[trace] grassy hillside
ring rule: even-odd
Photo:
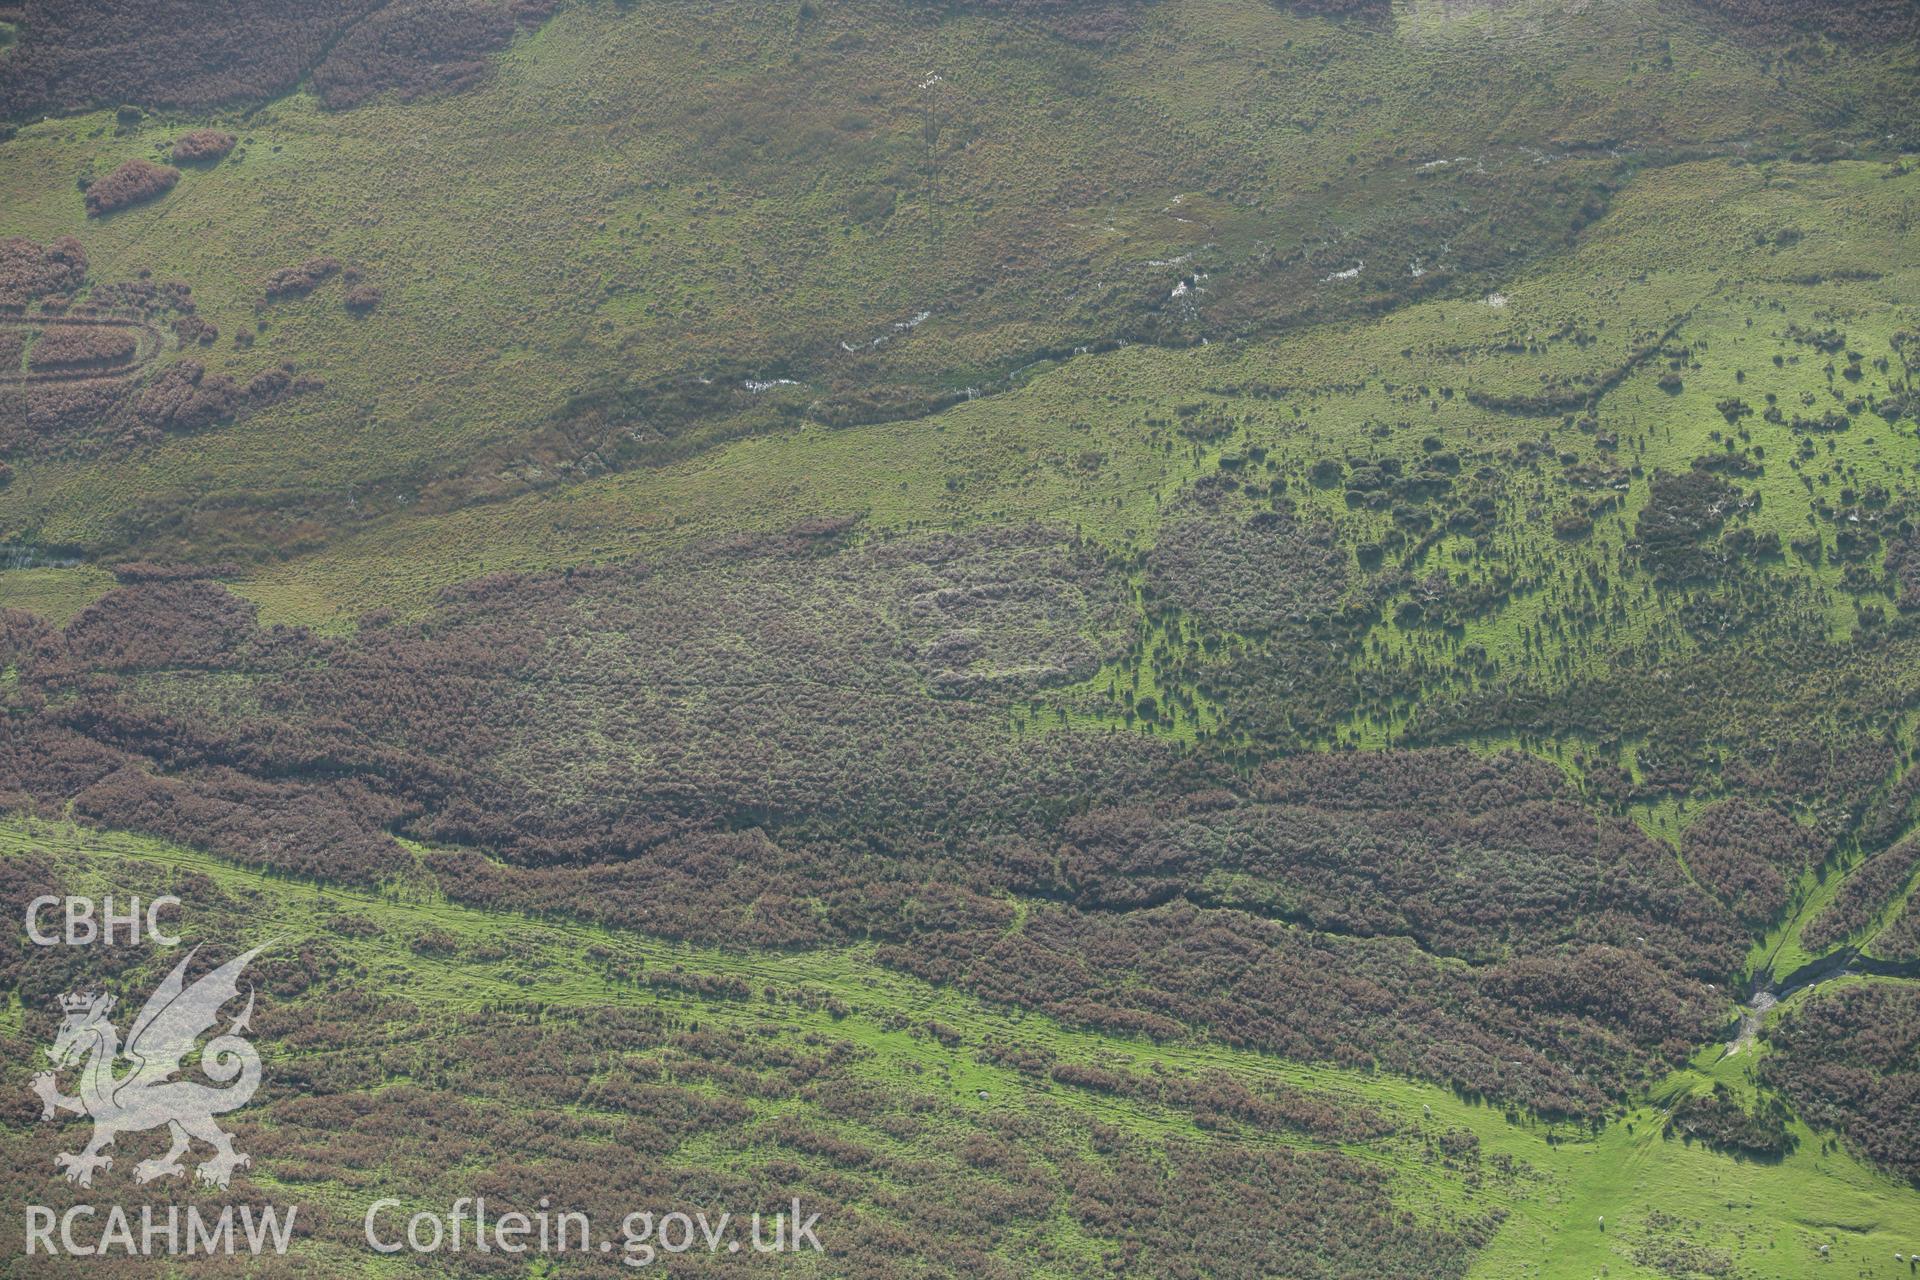
[[[258,1028],[271,1065],[241,1195],[307,1205],[313,1234],[258,1274],[414,1274],[358,1247],[359,1213],[387,1193],[424,1208],[465,1194],[623,1210],[822,1203],[839,1238],[815,1275],[1780,1276],[1877,1273],[1920,1248],[1920,770],[1920,236],[1919,48],[1886,5],[1544,1],[1264,2],[395,3],[316,16],[263,3],[205,29],[280,34],[245,58],[172,34],[119,61],[100,57],[108,9],[56,21],[27,6],[0,72],[0,429],[0,894],[173,890],[210,954],[268,936]],[[100,981],[137,1000],[169,957],[42,950],[1,937],[9,1204],[45,1194],[65,1133],[36,1126],[28,1087],[63,991]]]
[[[1119,340],[1214,341],[1445,292],[1484,292],[1597,217],[1632,172],[1703,151],[1743,156],[1883,145],[1873,85],[1905,74],[1900,56],[1872,46],[1814,52],[1781,66],[1688,12],[1643,3],[1579,12],[1414,6],[1390,28],[1326,22],[1237,1],[1139,6],[1115,39],[1085,47],[998,11],[972,14],[883,5],[690,13],[679,6],[572,5],[513,46],[483,86],[455,97],[329,111],[302,94],[235,116],[78,116],[25,125],[3,146],[9,232],[42,240],[79,233],[101,283],[148,271],[185,281],[221,338],[193,358],[242,381],[286,361],[325,379],[326,389],[128,458],[72,425],[22,450],[0,517],[9,537],[65,545],[184,545],[216,557],[298,549],[399,509],[436,509],[680,455],[711,441],[794,423],[911,415],[999,381],[1041,355]],[[168,149],[184,128],[205,123],[235,132],[238,148],[158,200],[87,221],[74,181]],[[322,254],[359,269],[383,294],[370,315],[348,313],[336,282],[303,299],[262,304],[266,276]]]
[[[662,944],[634,934],[455,907],[413,875],[376,894],[269,879],[175,845],[18,821],[7,830],[8,866],[79,892],[191,890],[202,907],[186,942],[216,937],[246,914],[248,935],[276,936],[260,1027],[282,1083],[252,1134],[251,1190],[262,1197],[296,1191],[326,1224],[304,1250],[344,1274],[385,1274],[355,1250],[364,1207],[384,1194],[436,1208],[512,1123],[578,1127],[578,1136],[528,1169],[559,1204],[599,1203],[603,1163],[630,1160],[619,1089],[692,1090],[713,1113],[701,1126],[663,1136],[647,1180],[681,1203],[771,1174],[836,1208],[824,1238],[887,1229],[919,1249],[941,1228],[895,1179],[950,1185],[990,1220],[969,1242],[985,1267],[1026,1274],[1105,1274],[1129,1236],[1101,1228],[1084,1165],[1121,1167],[1138,1150],[1157,1162],[1205,1152],[1225,1170],[1261,1151],[1308,1168],[1336,1154],[1384,1175],[1397,1203],[1418,1219],[1489,1237],[1472,1276],[1661,1276],[1730,1268],[1762,1278],[1807,1276],[1820,1264],[1872,1270],[1908,1240],[1920,1193],[1891,1185],[1797,1121],[1785,1160],[1737,1159],[1663,1131],[1675,1104],[1718,1079],[1747,1092],[1755,1050],[1723,1060],[1718,1044],[1598,1135],[1526,1120],[1411,1080],[1302,1064],[1212,1045],[1165,1045],[1086,1033],[1031,1013],[1014,1020],[951,991],[901,978],[862,948],[781,955]],[[418,1163],[420,1135],[386,1156],[363,1148],[373,1134],[319,1128],[326,1113],[378,1116],[366,1104],[403,1091],[411,1116],[461,1117],[461,1134],[438,1138],[435,1175]],[[537,1057],[597,1042],[584,1077],[504,1075],[504,1063],[458,1058],[479,1028]],[[1211,1275],[1280,1265],[1297,1241],[1255,1225],[1231,1240],[1192,1243]],[[1238,1096],[1306,1101],[1320,1133],[1251,1124],[1219,1109]],[[9,1162],[28,1183],[56,1135],[23,1127],[9,1137]],[[121,978],[137,995],[166,956]],[[325,1029],[349,1015],[363,1029],[341,1041]],[[1113,1092],[1122,1079],[1151,1081],[1149,1096]],[[1181,1082],[1204,1082],[1199,1105],[1178,1101]],[[7,1034],[22,1037],[24,1011],[14,1003]]]

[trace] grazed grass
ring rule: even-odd
[[[1443,281],[1475,297],[1582,221],[1599,187],[1678,149],[1781,151],[1822,135],[1835,97],[1857,98],[1868,130],[1878,81],[1901,73],[1882,55],[1831,50],[1762,72],[1756,56],[1654,0],[1585,11],[1578,39],[1548,2],[1459,14],[1409,7],[1392,38],[1243,0],[1183,0],[1141,7],[1135,34],[1084,50],[996,13],[929,13],[876,3],[837,5],[805,22],[757,5],[571,4],[505,55],[487,85],[452,99],[325,112],[299,93],[237,119],[147,119],[122,131],[108,112],[29,124],[0,146],[1,232],[42,238],[80,234],[101,281],[145,270],[188,280],[224,339],[203,358],[242,377],[288,359],[327,378],[329,390],[131,457],[35,459],[0,501],[0,529],[48,541],[114,547],[157,531],[214,553],[300,550],[437,494],[499,496],[590,473],[609,451],[655,461],[804,413],[812,403],[903,402],[999,382],[1039,353],[1143,331],[1190,343],[1342,314]],[[85,221],[74,179],[149,154],[199,124],[235,130],[240,150],[152,204]],[[254,315],[264,275],[322,251],[362,267],[386,295],[371,316],[348,315],[334,286]],[[663,376],[799,381],[688,420],[659,420],[629,392]],[[1647,256],[1663,271],[1673,266],[1685,227],[1666,226]],[[1197,270],[1208,276],[1187,313],[1168,294]],[[584,399],[613,415],[583,424],[568,406]],[[1325,282],[1364,259],[1357,278]]]
[[[61,625],[111,587],[114,580],[109,573],[92,566],[78,565],[63,567],[44,566],[0,571],[0,607],[27,609],[57,625]]]

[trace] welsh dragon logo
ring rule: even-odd
[[[141,1183],[186,1173],[180,1161],[195,1139],[214,1148],[214,1155],[196,1167],[201,1181],[226,1188],[235,1169],[252,1163],[213,1118],[248,1103],[261,1082],[261,1059],[245,1036],[254,1007],[251,990],[244,1010],[223,1033],[206,1042],[198,1059],[201,1070],[224,1089],[173,1078],[201,1035],[214,1025],[223,1006],[238,996],[238,978],[263,947],[248,951],[186,987],[184,975],[193,952],[180,962],[150,997],[132,1024],[125,1047],[108,1016],[116,1005],[114,996],[71,993],[60,997],[65,1018],[54,1044],[47,1051],[56,1069],[35,1075],[33,1088],[43,1102],[42,1121],[51,1120],[61,1109],[93,1119],[93,1138],[79,1154],[60,1154],[55,1159],[68,1181],[89,1188],[96,1170],[112,1168],[112,1157],[103,1153],[119,1134],[168,1127],[173,1145],[162,1158],[139,1161],[133,1175]],[[80,1067],[77,1098],[59,1093],[55,1072],[76,1065]],[[117,1075],[123,1059],[133,1069]]]

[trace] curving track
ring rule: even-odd
[[[132,356],[122,361],[52,369],[34,370],[24,365],[7,373],[6,381],[17,386],[127,379],[141,371],[173,342],[168,336],[146,319],[123,316],[79,314],[51,316],[0,315],[0,329],[23,330],[28,350],[41,331],[53,327],[110,327],[132,330],[135,337],[135,349]]]

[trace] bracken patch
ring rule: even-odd
[[[454,92],[477,84],[487,72],[490,55],[507,46],[517,27],[513,16],[501,6],[477,0],[403,0],[384,8],[353,28],[315,69],[311,84],[325,106],[335,109],[351,107],[389,90],[405,101],[435,93]]]
[[[126,327],[103,325],[57,325],[48,328],[34,345],[29,358],[30,367],[35,370],[71,369],[122,364],[134,357],[137,346],[133,333]]]
[[[297,265],[278,269],[268,275],[263,282],[265,298],[269,300],[303,297],[340,272],[343,264],[331,256],[317,256]]]
[[[128,160],[105,176],[95,180],[86,188],[85,203],[88,216],[95,217],[164,195],[174,187],[181,175],[179,169],[158,165],[138,157]]]
[[[1816,956],[1864,930],[1909,882],[1920,862],[1920,838],[1910,839],[1875,855],[1849,874],[1831,902],[1802,932],[1802,945]]]
[[[1765,1037],[1770,1051],[1759,1066],[1761,1082],[1780,1091],[1811,1126],[1838,1129],[1859,1154],[1920,1187],[1920,984],[1902,983],[1847,987],[1818,992],[1797,1011],[1766,1030]]]
[[[0,238],[0,310],[22,310],[30,304],[52,296],[71,294],[83,285],[88,269],[88,258],[79,241],[70,235],[43,246],[23,237]]]
[[[173,164],[204,164],[218,161],[232,151],[237,141],[233,134],[213,129],[198,129],[187,132],[174,142],[171,152]]]
[[[846,545],[847,521],[703,547],[660,564],[481,579],[447,593],[430,620],[370,619],[357,636],[327,637],[259,628],[204,581],[145,581],[116,588],[60,633],[27,628],[8,654],[31,714],[11,718],[0,788],[108,824],[205,844],[266,867],[371,885],[408,859],[391,831],[433,842],[426,867],[452,897],[477,905],[582,916],[669,936],[784,946],[875,939],[887,964],[1076,1023],[1127,1034],[1178,1038],[1197,1028],[1276,1053],[1415,1073],[1556,1115],[1595,1116],[1688,1055],[1714,1028],[1720,1005],[1706,987],[1738,967],[1744,934],[1628,821],[1594,819],[1548,765],[1454,751],[1297,757],[1242,780],[1139,735],[1103,731],[1008,734],[1008,709],[1050,685],[1088,678],[1124,634],[1125,584],[1101,557],[1036,529]],[[178,372],[168,386],[191,407],[211,377]],[[145,693],[147,670],[172,672],[163,702]],[[188,690],[196,670],[214,682],[197,710]]]
[[[107,0],[89,5],[29,2],[17,41],[0,58],[0,117],[15,119],[130,103],[194,112],[225,104],[256,105],[291,92],[319,66],[327,67],[325,84],[343,106],[391,88],[412,96],[427,89],[456,89],[479,80],[485,56],[504,46],[514,26],[535,27],[555,10],[556,0],[517,0],[509,6],[418,3],[413,0],[346,0],[322,5],[300,0]]]

